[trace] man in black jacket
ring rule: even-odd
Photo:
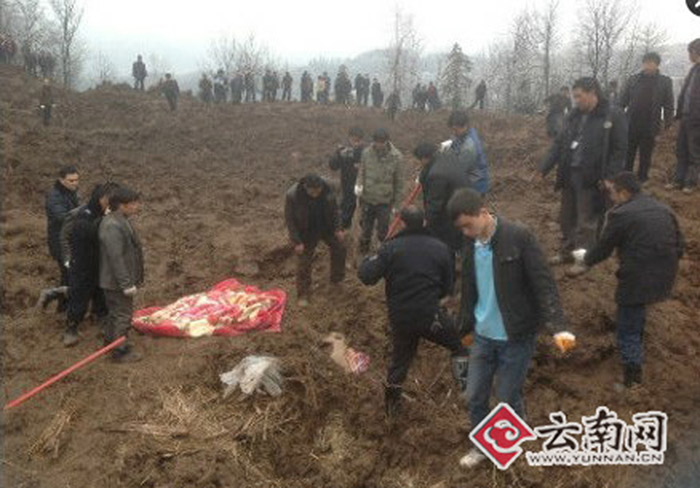
[[[355,188],[358,172],[363,150],[366,146],[363,142],[364,133],[360,127],[352,127],[349,132],[349,144],[344,146],[339,146],[329,161],[329,166],[332,171],[340,171],[340,177],[342,193],[341,208],[341,226],[344,231],[351,227],[353,217],[356,207],[357,198],[355,194]]]
[[[99,287],[99,246],[98,229],[102,216],[107,212],[109,205],[109,200],[118,186],[114,182],[97,185],[93,190],[89,202],[78,210],[71,223],[71,231],[68,237],[70,249],[70,255],[68,272],[69,288],[66,329],[63,338],[64,346],[69,347],[77,344],[79,339],[77,329],[85,316],[90,303],[99,325],[104,329],[107,310],[104,294]]]
[[[641,72],[630,77],[623,90],[619,100],[619,106],[627,111],[629,123],[628,151],[625,169],[633,172],[636,155],[639,149],[639,181],[647,182],[656,138],[662,126],[662,109],[663,111],[663,124],[667,128],[672,124],[674,113],[674,105],[672,81],[668,76],[660,74],[659,67],[661,60],[660,56],[654,52],[649,52],[644,55],[642,60],[643,68]]]
[[[573,263],[571,251],[579,248],[590,249],[596,243],[598,231],[605,210],[604,193],[604,183],[622,169],[627,152],[627,121],[623,112],[618,108],[611,106],[603,96],[600,86],[594,78],[581,78],[574,83],[573,91],[576,107],[567,118],[564,128],[555,140],[547,156],[540,166],[543,178],[557,165],[556,189],[562,190],[560,221],[563,243],[560,253],[551,260],[551,264]]]
[[[617,310],[617,339],[624,370],[624,386],[629,387],[642,382],[643,338],[647,305],[666,299],[670,295],[678,269],[678,261],[683,253],[683,238],[676,219],[671,209],[652,198],[641,193],[639,183],[632,172],[622,172],[613,179],[610,194],[615,205],[608,213],[601,237],[597,245],[586,253],[582,264],[570,270],[568,274],[573,277],[584,273],[592,266],[607,259],[617,248],[620,265],[617,272],[618,284],[616,294]]]
[[[698,173],[700,169],[700,37],[691,42],[688,47],[690,61],[693,65],[684,82],[678,101],[676,116],[680,121],[680,127],[678,133],[676,153],[677,161],[674,182],[667,185],[667,189],[682,189],[684,193],[689,194],[693,192],[698,182]]]
[[[365,258],[358,270],[358,277],[365,285],[374,285],[384,277],[392,339],[392,350],[391,363],[388,370],[385,398],[387,414],[394,415],[398,412],[403,385],[421,337],[451,350],[455,378],[461,383],[460,390],[464,390],[467,366],[467,351],[461,344],[456,328],[443,311],[439,309],[440,300],[452,292],[454,265],[450,250],[424,227],[424,213],[414,206],[408,206],[401,211],[400,217],[406,228],[392,239],[382,244],[377,255]]]
[[[60,273],[60,283],[59,287],[42,291],[39,304],[43,309],[52,300],[59,299],[58,312],[65,311],[66,302],[65,298],[68,284],[67,263],[65,263],[62,255],[60,243],[60,233],[63,222],[68,213],[80,205],[77,191],[79,184],[79,172],[74,166],[67,166],[60,169],[58,179],[48,194],[46,200],[47,229],[48,245],[51,257],[57,262]]]
[[[464,243],[461,233],[454,226],[447,213],[447,203],[457,189],[470,187],[468,173],[458,164],[455,158],[441,156],[436,145],[429,143],[421,143],[414,149],[414,156],[423,164],[419,179],[422,189],[427,226],[434,235],[447,245],[454,252],[458,251]]]
[[[544,325],[553,334],[556,346],[564,352],[575,345],[575,336],[565,330],[565,321],[555,281],[542,252],[533,234],[523,227],[491,214],[484,204],[483,197],[473,189],[463,189],[456,192],[448,204],[449,215],[468,240],[464,252],[460,312],[458,322],[461,335],[471,335],[473,339],[467,384],[467,400],[472,428],[476,428],[489,412],[492,383],[497,376],[495,395],[498,402],[507,402],[521,418],[524,414],[522,389],[534,350],[538,329]],[[459,463],[470,468],[484,459],[480,451],[474,447]]]
[[[303,307],[307,306],[312,282],[312,262],[315,249],[319,241],[323,240],[330,248],[331,269],[330,283],[338,284],[344,279],[346,252],[343,242],[346,233],[340,228],[336,199],[328,183],[316,174],[309,174],[293,185],[286,194],[285,211],[285,219],[290,239],[294,247],[294,252],[299,256],[297,272],[297,286],[298,306]]]

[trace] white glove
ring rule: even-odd
[[[135,296],[137,292],[137,288],[136,286],[132,286],[132,287],[125,289],[123,292],[125,296],[131,297]]]
[[[586,249],[581,248],[573,251],[572,250],[572,255],[574,259],[577,264],[584,264],[584,262],[587,251]]]
[[[64,263],[64,267],[67,269],[71,268],[70,267],[70,261],[65,261]]]
[[[361,197],[363,192],[363,188],[362,185],[357,184],[354,188],[354,192],[356,196],[357,197]]]

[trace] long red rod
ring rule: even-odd
[[[74,371],[86,365],[125,342],[126,338],[127,337],[123,336],[113,342],[97,351],[65,370],[51,378],[42,384],[5,405],[4,410],[6,410],[18,406],[41,391],[57,382]]]
[[[415,199],[420,192],[422,188],[420,183],[416,183],[412,191],[402,203],[400,208],[402,209],[411,204],[412,204]],[[398,229],[400,221],[400,216],[398,213],[394,218],[387,233],[386,239],[392,238]]]

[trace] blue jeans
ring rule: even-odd
[[[644,359],[643,348],[643,336],[646,317],[646,309],[645,305],[630,306],[623,306],[619,305],[617,312],[617,336],[618,346],[623,364],[628,365],[641,365]]]
[[[517,414],[524,418],[524,405],[522,391],[528,369],[535,347],[536,339],[534,335],[525,339],[517,341],[512,340],[502,341],[494,340],[475,334],[474,342],[471,350],[467,383],[467,404],[473,429],[490,413],[489,402],[494,378],[496,379],[495,392],[497,402],[506,402],[514,409]]]

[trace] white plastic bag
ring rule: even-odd
[[[273,357],[265,356],[247,356],[236,365],[232,370],[220,375],[221,381],[226,385],[223,395],[225,399],[239,386],[244,393],[249,395],[256,391],[263,391],[272,396],[279,396],[282,392],[282,385],[283,379],[279,369],[279,360]]]

